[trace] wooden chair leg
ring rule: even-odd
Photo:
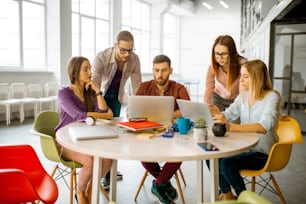
[[[136,201],[139,193],[143,185],[148,174],[148,173],[147,169],[144,173],[144,174],[138,187],[136,193],[134,197],[134,201]]]
[[[251,191],[255,192],[255,191],[256,177],[252,177]]]
[[[183,182],[185,187],[186,187],[186,182],[181,168],[178,169],[178,170]]]
[[[184,197],[180,183],[177,171],[175,174],[175,177],[177,184],[180,196],[183,204],[185,203]]]
[[[270,178],[272,181],[275,189],[279,197],[282,204],[286,204],[285,198],[284,197],[275,179],[273,175],[270,173]]]
[[[54,176],[56,171],[58,168],[58,164],[56,164],[52,171],[50,176],[53,177]]]
[[[102,185],[100,185],[100,188],[102,193],[105,197],[108,203],[110,200],[109,195],[108,194],[105,189],[104,189]]]
[[[73,204],[73,196],[74,186],[74,182],[76,175],[76,169],[74,168],[72,168],[70,174],[70,204]]]

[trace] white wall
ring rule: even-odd
[[[180,58],[180,78],[187,79],[200,80],[199,91],[200,96],[199,99],[201,102],[204,90],[204,82],[207,68],[210,63],[210,55],[213,42],[217,36],[225,34],[231,35],[235,40],[238,51],[240,52],[239,46],[240,44],[240,3],[235,5],[234,4],[228,9],[209,10],[199,4],[199,8],[196,10],[194,15],[186,16],[182,17],[181,21]]]

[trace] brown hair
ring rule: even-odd
[[[73,57],[69,59],[67,67],[68,67],[68,74],[70,81],[71,84],[75,84],[76,81],[79,77],[80,72],[82,63],[85,61],[90,61],[86,58],[81,56],[76,56],[78,57]]]
[[[171,61],[169,57],[165,55],[157,55],[153,60],[153,65],[158,63],[167,62],[170,68],[171,66]]]
[[[121,31],[117,34],[116,39],[116,43],[119,43],[121,41],[134,42],[134,38],[131,32],[127,31]]]
[[[214,55],[214,50],[217,44],[218,45],[222,45],[227,47],[229,51],[230,64],[227,76],[227,83],[226,87],[228,91],[230,91],[235,80],[239,78],[240,74],[240,70],[241,66],[239,62],[240,62],[241,59],[245,59],[245,58],[238,54],[235,43],[232,37],[228,35],[221,35],[216,38],[213,45],[211,53],[211,57],[212,65],[211,65],[214,71],[218,70],[220,66],[216,59]]]

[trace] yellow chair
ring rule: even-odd
[[[146,169],[144,173],[144,174],[138,187],[134,197],[134,201],[136,201],[139,193],[145,181],[145,180],[149,173]],[[177,185],[181,199],[183,204],[185,203],[184,197],[181,186],[178,174],[176,171],[175,176],[175,177]],[[178,170],[178,171],[185,186],[186,186],[186,182],[182,171],[180,167]]]
[[[293,117],[289,116],[281,116],[277,129],[277,133],[279,140],[276,144],[273,145],[270,151],[268,159],[265,165],[262,169],[258,170],[241,170],[240,172],[242,176],[247,177],[252,177],[251,181],[246,180],[246,184],[251,183],[251,190],[255,193],[255,183],[263,188],[262,189],[259,194],[261,194],[265,188],[266,189],[274,193],[279,197],[282,204],[286,203],[285,199],[272,173],[273,172],[281,170],[286,167],[289,161],[293,144],[303,143],[303,140],[300,127],[297,121]],[[269,173],[269,177],[265,178],[261,175],[266,172]],[[256,182],[255,177],[260,176],[260,180]],[[269,185],[272,180],[273,186]]]
[[[58,176],[54,179],[63,179],[67,186],[70,190],[70,204],[74,203],[73,202],[73,192],[76,185],[76,169],[83,166],[77,162],[66,160],[62,158],[58,149],[57,144],[55,140],[55,128],[59,122],[59,113],[52,111],[41,111],[37,116],[34,121],[33,130],[31,130],[31,133],[40,136],[40,142],[42,151],[45,157],[51,161],[57,162],[51,174],[52,178],[55,174],[57,170]],[[105,190],[101,185],[101,191],[106,198],[109,202],[109,196]],[[66,181],[65,176],[70,172],[70,184],[69,187]],[[58,164],[62,164],[65,168],[61,168]],[[66,169],[70,169],[69,171]]]
[[[249,190],[245,190],[241,192],[237,199],[237,200],[219,201],[218,201],[211,203],[203,203],[206,204],[271,204],[273,203],[255,193]]]

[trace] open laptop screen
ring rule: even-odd
[[[174,97],[170,96],[150,96],[136,95],[132,95],[134,96],[129,96],[128,100],[127,115],[128,118],[147,118],[147,120],[152,121],[159,122],[165,124],[171,124],[173,119],[174,109]]]

